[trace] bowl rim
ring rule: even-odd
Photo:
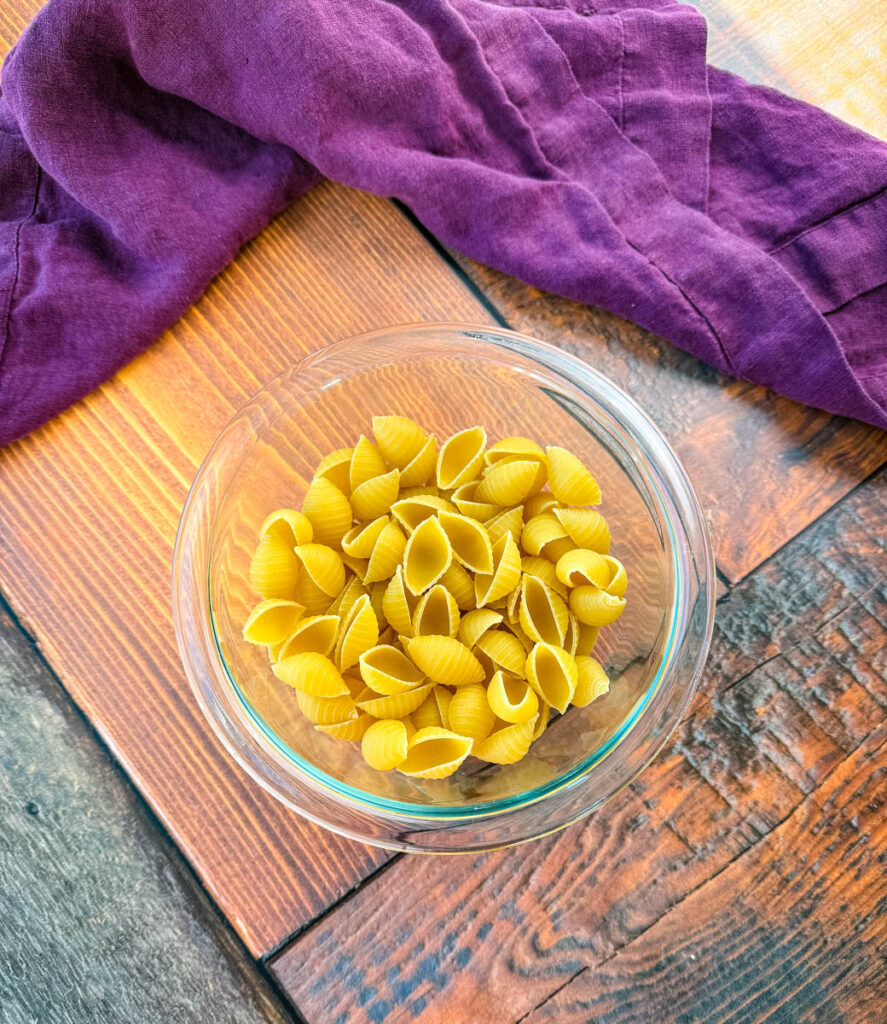
[[[670,713],[670,720],[634,770],[596,804],[555,828],[563,827],[607,801],[639,775],[660,752],[683,717],[696,690],[708,654],[714,622],[716,579],[711,539],[698,497],[677,455],[648,414],[630,395],[594,367],[552,344],[500,326],[455,322],[421,322],[389,325],[340,340],[306,354],[273,377],[236,410],[205,455],[187,495],[176,535],[172,569],[173,617],[177,641],[188,680],[200,706],[222,744],[248,774],[274,796],[314,822],[361,841],[380,842],[331,823],[285,794],[239,749],[244,729],[251,741],[260,745],[285,772],[293,772],[311,789],[321,789],[342,806],[404,822],[437,823],[488,820],[539,803],[564,790],[574,788],[612,754],[637,726],[665,681],[676,650],[679,620],[689,614],[685,606],[688,558],[676,542],[669,506],[676,483],[702,542],[693,553],[699,589],[706,603],[704,628],[684,692]],[[640,455],[667,487],[654,490],[669,531],[668,545],[674,577],[669,634],[652,679],[616,732],[576,765],[531,791],[479,803],[433,805],[384,798],[341,782],[292,750],[277,736],[243,694],[222,651],[216,627],[208,572],[206,576],[208,620],[216,659],[239,706],[240,737],[231,736],[227,722],[195,672],[185,631],[182,586],[186,529],[202,485],[227,434],[247,410],[279,382],[356,343],[367,344],[388,336],[420,333],[469,338],[517,353],[582,390],[596,420],[603,423],[601,398],[614,400],[620,407],[619,417],[609,413],[615,423],[635,428],[641,428],[645,450]],[[208,568],[217,521],[214,517],[204,556]],[[216,510],[223,503],[227,487],[216,502]],[[623,449],[637,448],[622,441]]]

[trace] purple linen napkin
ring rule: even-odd
[[[545,289],[611,310],[663,336],[728,374],[766,385],[799,401],[887,427],[887,146],[811,107],[705,66],[705,22],[694,9],[661,0],[262,0],[154,0],[50,0],[4,62],[0,100],[0,444],[21,436],[90,390],[149,344],[197,298],[207,283],[268,220],[323,176],[405,202],[434,234],[459,251]]]

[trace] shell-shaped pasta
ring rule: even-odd
[[[601,627],[585,624],[580,622],[578,629],[578,638],[576,654],[581,655],[590,655],[596,644]]]
[[[556,563],[556,573],[559,580],[566,585],[570,587],[594,585],[605,589],[610,580],[611,569],[605,557],[589,549],[576,548],[562,556]]]
[[[546,643],[537,643],[527,658],[526,667],[528,681],[539,697],[556,710],[563,714],[573,697],[578,679],[578,669],[574,658],[560,647]]]
[[[386,474],[388,470],[385,460],[376,446],[366,436],[361,436],[353,450],[349,470],[349,480],[352,493],[364,483],[376,477]],[[359,518],[370,518],[370,517],[357,514]]]
[[[542,464],[535,461],[513,461],[507,459],[496,463],[490,468],[477,489],[475,496],[478,501],[493,503],[500,506],[510,506],[523,502],[537,487],[537,480]]]
[[[270,534],[262,537],[250,562],[249,575],[252,588],[264,599],[290,599],[295,595],[299,574],[299,562],[294,553],[292,547],[278,537]]]
[[[423,485],[408,487],[401,486],[401,498],[407,498],[416,497],[425,495],[438,496],[438,490],[436,486],[432,485]]]
[[[479,609],[467,612],[463,617],[459,628],[458,637],[463,644],[470,649],[474,647],[480,638],[489,630],[500,624],[504,617],[499,613],[490,609]]]
[[[540,580],[532,575],[524,574],[521,581],[520,626],[529,637],[536,641],[559,646],[563,645],[570,615],[564,601]]]
[[[514,724],[528,721],[538,715],[539,701],[537,695],[525,679],[500,671],[495,673],[491,679],[486,692],[487,698],[490,708],[496,717],[506,722]]]
[[[309,520],[313,529],[314,541],[334,547],[340,545],[342,539],[352,524],[352,510],[346,495],[328,479],[324,477],[315,477],[308,489],[302,502],[302,512]]]
[[[527,654],[531,651],[536,641],[529,637],[520,625],[519,621],[507,623],[507,628],[519,641]]]
[[[437,482],[439,487],[444,490],[456,488],[478,477],[482,466],[486,440],[486,431],[481,427],[477,426],[462,431],[448,438],[441,447],[438,458],[437,469]]]
[[[478,573],[475,577],[475,593],[477,606],[481,607],[492,603],[507,595],[519,583],[521,574],[520,555],[517,545],[510,533],[506,533],[493,547],[494,571],[492,575]]]
[[[454,597],[441,585],[437,584],[431,588],[420,598],[413,617],[413,634],[417,636],[426,635],[446,635],[454,638],[458,632],[460,621],[460,613]]]
[[[548,704],[542,702],[540,706],[540,711],[534,727],[532,741],[535,742],[544,732],[549,724],[550,716],[550,708]]]
[[[369,559],[356,557],[343,552],[340,557],[346,569],[355,575],[361,582],[366,574],[368,567]]]
[[[477,491],[480,485],[480,481],[472,480],[455,489],[452,494],[453,503],[461,514],[482,522],[486,521],[499,512],[500,506],[492,502],[477,499]]]
[[[553,540],[544,545],[541,552],[542,557],[546,558],[556,564],[564,555],[576,549],[576,545],[567,537]]]
[[[441,510],[455,511],[454,505],[446,499],[436,495],[420,495],[413,497],[403,497],[392,505],[391,512],[409,535],[425,520],[434,516]]]
[[[431,727],[418,730],[409,742],[409,752],[405,761],[398,766],[398,771],[409,776],[431,779],[445,778],[455,772],[472,750],[472,739],[444,729]]]
[[[360,711],[356,718],[347,722],[338,723],[330,725],[316,725],[315,729],[337,739],[352,742],[360,741],[367,728],[375,721],[373,717]]]
[[[438,520],[448,539],[456,560],[471,571],[490,574],[493,570],[492,544],[486,528],[479,522],[461,514],[442,511],[438,513]]]
[[[368,688],[378,694],[386,696],[400,694],[419,686],[423,681],[423,674],[403,652],[393,646],[381,645],[365,651],[359,656],[360,674]]]
[[[401,471],[401,488],[411,488],[424,485],[433,477],[437,461],[437,445],[434,437],[430,436],[412,460]]]
[[[389,579],[394,573],[404,554],[406,543],[406,539],[403,532],[395,522],[388,522],[380,533],[372,552],[364,577],[364,584],[370,584]]]
[[[335,615],[319,615],[304,618],[299,621],[278,652],[278,660],[282,661],[294,655],[307,652],[314,652],[327,657],[333,650],[339,625],[339,618]]]
[[[345,586],[345,569],[340,555],[330,547],[322,544],[311,543],[294,548],[296,557],[300,560],[305,571],[312,581],[326,594],[333,599]]]
[[[408,734],[406,725],[402,721],[394,719],[382,719],[371,724],[364,734],[361,741],[361,750],[363,758],[370,767],[381,771],[394,769],[406,759],[408,750]]]
[[[342,618],[336,645],[336,662],[339,668],[343,672],[357,663],[360,655],[376,646],[379,640],[379,625],[368,594],[358,598],[346,619]]]
[[[577,506],[596,505],[601,502],[601,491],[596,481],[578,457],[561,447],[553,446],[546,448],[549,468],[549,483],[552,492],[558,500],[564,504]]]
[[[306,609],[309,615],[314,616],[325,613],[332,602],[331,597],[316,584],[306,572],[301,572],[296,587],[296,598]]]
[[[279,509],[267,516],[260,529],[260,536],[272,535],[277,537],[292,549],[296,545],[310,543],[313,539],[313,529],[310,522],[304,514],[296,510],[290,509]]]
[[[415,529],[408,539],[404,553],[404,581],[412,593],[420,594],[439,581],[441,577],[452,562],[453,552],[448,538],[436,516],[425,520]]]
[[[604,669],[596,659],[588,656],[581,656],[576,658],[579,676],[572,702],[576,707],[585,707],[598,697],[608,692],[609,688],[609,679]]]
[[[545,546],[556,540],[567,538],[567,532],[555,515],[549,512],[532,517],[524,525],[521,537],[521,545],[528,555],[539,556]]]
[[[577,619],[573,613],[568,611],[568,621],[564,640],[562,645],[571,655],[576,656],[578,648],[580,632],[580,625]]]
[[[302,713],[314,724],[331,725],[352,721],[358,717],[357,709],[350,694],[343,695],[338,697],[318,697],[296,690],[297,702]]]
[[[452,700],[453,692],[444,686],[436,685],[431,692],[437,704],[442,723],[444,728],[450,729],[449,714],[449,710]]]
[[[305,613],[304,607],[296,602],[280,599],[269,599],[261,602],[252,610],[243,628],[243,638],[253,644],[276,644],[285,639],[292,631],[298,621]]]
[[[536,494],[531,495],[524,504],[524,517],[526,521],[538,515],[553,511],[559,507],[557,500],[554,495],[547,491],[543,491]]]
[[[436,683],[451,686],[459,686],[482,682],[485,674],[481,664],[472,652],[459,641],[451,637],[438,635],[416,637],[405,641],[408,654],[424,675]]]
[[[433,687],[430,682],[407,691],[390,695],[380,695],[367,688],[356,696],[355,702],[359,710],[367,713],[376,718],[402,718],[412,713],[424,702]]]
[[[316,652],[303,652],[283,659],[271,667],[276,677],[288,685],[312,696],[323,697],[337,697],[344,696],[350,692],[341,675],[332,662],[326,657]]]
[[[512,436],[495,443],[488,450],[485,455],[485,461],[488,465],[492,465],[504,459],[515,458],[540,462],[546,461],[545,451],[539,444],[525,437],[519,436]]]
[[[512,508],[503,510],[484,523],[492,543],[498,541],[505,532],[510,532],[516,543],[520,541],[523,522],[523,509],[519,505]]]
[[[627,574],[624,565],[617,559],[608,555],[604,557],[610,571],[609,580],[604,588],[610,594],[617,597],[623,597],[627,588]]]
[[[509,625],[519,621],[519,611],[521,595],[521,588],[520,583],[509,592],[505,600],[505,615]]]
[[[607,522],[601,513],[594,509],[582,508],[567,508],[555,507],[551,510],[561,523],[572,541],[582,548],[590,549],[604,555],[608,553],[610,548],[610,531]]]
[[[435,687],[425,700],[410,716],[412,723],[416,729],[431,727],[447,728],[447,724],[444,720],[440,702],[436,695],[436,691],[440,690],[449,694],[449,691],[445,691],[443,687]]]
[[[353,452],[353,448],[343,448],[330,453],[321,460],[314,474],[314,478],[326,478],[347,496],[350,492],[350,465]]]
[[[568,587],[558,579],[555,566],[552,562],[540,556],[528,556],[521,558],[522,572],[536,577],[557,594],[565,600],[568,596]]]
[[[441,577],[440,582],[455,599],[460,610],[464,611],[474,609],[476,605],[474,582],[470,574],[458,563],[453,561]]]
[[[525,666],[527,654],[522,644],[512,633],[494,629],[486,632],[477,642],[477,649],[487,655],[496,670],[503,670],[513,675],[521,677],[525,676]]]
[[[403,470],[416,456],[427,442],[426,434],[414,420],[400,415],[373,416],[372,429],[377,445],[389,466]]]
[[[381,532],[390,520],[389,515],[382,515],[376,519],[358,524],[350,529],[342,539],[341,546],[344,553],[355,558],[369,559]]]
[[[605,626],[617,620],[625,608],[626,602],[624,598],[616,597],[597,587],[591,586],[579,586],[572,591],[570,597],[570,607],[580,622],[592,626]]]
[[[390,632],[384,613],[383,603],[388,581],[379,581],[371,584],[369,588],[369,593],[371,604],[379,626],[380,630],[384,630],[386,633]]]
[[[383,599],[383,611],[386,619],[398,633],[407,636],[413,636],[413,615],[415,608],[415,599],[405,586],[402,566],[398,565],[393,576],[387,584]]]
[[[518,762],[526,755],[532,742],[536,719],[532,718],[524,722],[513,724],[497,730],[475,745],[474,753],[479,759],[498,764],[512,764]]]
[[[351,506],[356,517],[361,520],[374,519],[387,513],[398,497],[400,475],[396,468],[388,472],[364,481],[351,492]]]
[[[480,683],[459,687],[453,696],[449,706],[449,726],[451,730],[463,736],[468,736],[475,740],[484,739],[494,728],[495,716],[487,700],[486,687]]]

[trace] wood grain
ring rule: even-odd
[[[235,1024],[283,1023],[292,1018],[154,821],[32,647],[0,606],[0,877],[0,945],[3,967],[0,973],[0,1014],[5,1024],[44,1022],[55,1024],[131,1024],[135,1021],[174,1021],[191,1024],[222,1020]]]
[[[391,1024],[412,1019],[433,1022],[473,1015],[476,1020],[517,1021],[579,971],[613,956],[694,891],[705,892],[706,884],[793,815],[882,724],[887,703],[887,537],[887,479],[884,475],[854,493],[765,567],[730,591],[726,631],[717,626],[714,666],[705,687],[665,752],[634,784],[580,826],[521,850],[456,861],[402,860],[311,929],[273,962],[276,974],[310,1023],[336,1020],[350,1006],[361,1007],[347,1020]],[[747,622],[748,657],[729,655],[742,622]],[[797,586],[805,571],[812,581],[809,588]]]

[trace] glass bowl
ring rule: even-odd
[[[238,763],[274,796],[315,823],[364,842],[393,849],[427,852],[469,852],[513,844],[547,834],[589,814],[638,775],[663,746],[685,710],[697,684],[710,643],[715,595],[713,557],[701,509],[681,465],[655,426],[634,401],[591,367],[550,345],[502,329],[455,324],[424,324],[379,330],[316,351],[271,382],[237,413],[210,450],[190,490],[179,526],[173,564],[173,612],[180,653],[196,698],[221,740]],[[242,625],[256,600],[248,582],[248,566],[262,520],[277,507],[298,507],[320,457],[369,433],[373,414],[409,415],[440,439],[469,425],[483,424],[491,441],[518,434],[574,451],[592,470],[604,493],[601,510],[610,522],[614,554],[626,564],[629,580],[627,610],[615,624],[602,630],[595,654],[611,675],[610,693],[553,721],[522,762],[504,767],[469,760],[448,779],[424,780],[369,768],[358,747],[320,733],[300,714],[292,691],[272,676],[265,651],[242,640]]]

